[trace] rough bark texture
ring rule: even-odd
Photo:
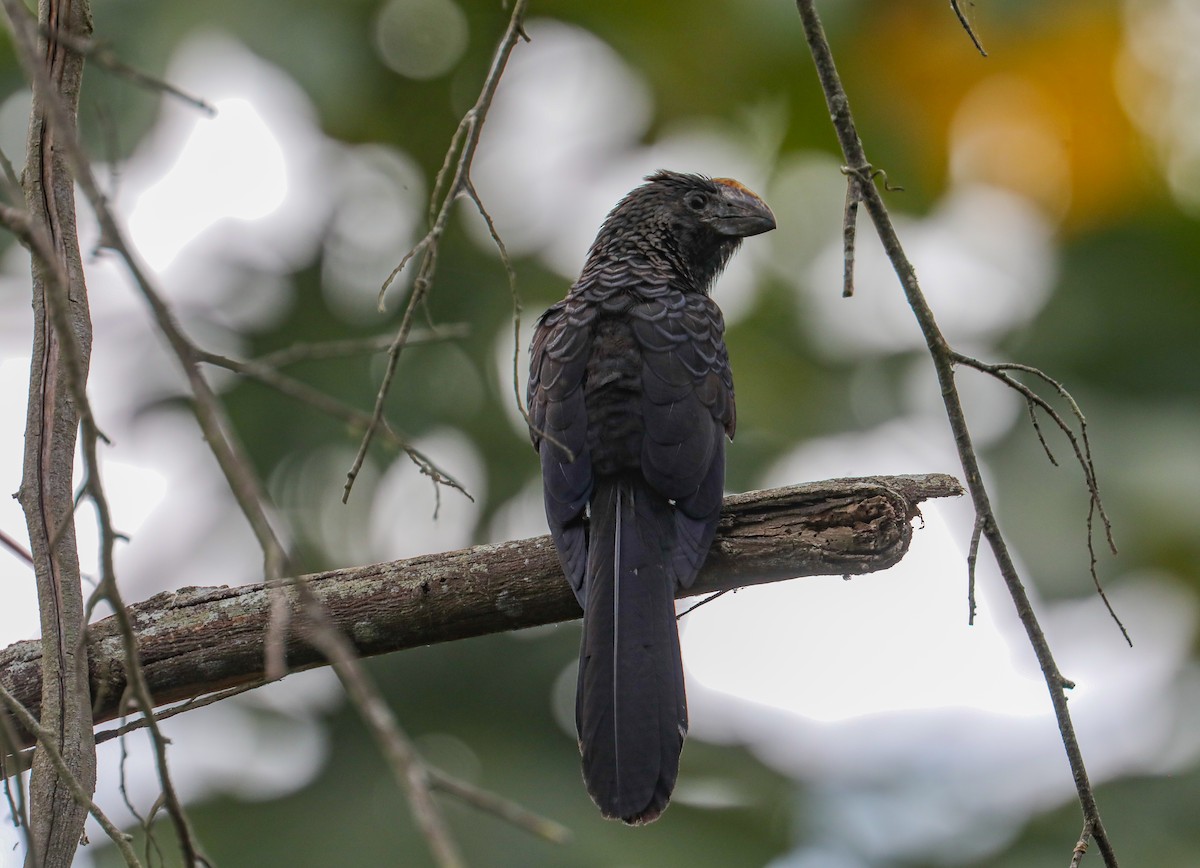
[[[79,413],[71,390],[83,388],[91,347],[91,325],[76,232],[73,181],[56,138],[67,133],[51,128],[41,96],[34,95],[24,182],[30,222],[42,226],[53,244],[58,261],[56,266],[34,260],[33,279],[34,339],[24,469],[19,498],[26,515],[38,589],[42,636],[38,667],[41,722],[54,736],[68,768],[88,793],[94,789],[96,773],[87,660],[82,652],[83,605],[73,520],[73,466]],[[30,792],[31,851],[27,863],[38,866],[71,865],[82,833],[86,809],[78,804],[48,758],[40,750],[34,758]],[[77,109],[83,62],[81,57],[52,39],[41,42],[38,50],[59,100],[73,118]],[[85,0],[42,0],[38,17],[45,31],[65,30],[80,35],[90,35],[90,15]]]
[[[311,575],[306,580],[362,656],[579,618],[581,614],[548,536]],[[808,575],[862,574],[892,567],[907,551],[920,500],[963,493],[953,477],[937,474],[834,480],[727,497],[714,547],[690,595]],[[131,607],[141,660],[157,705],[263,679],[265,639],[270,597],[262,584],[246,586],[191,588],[160,594]],[[97,723],[114,718],[126,685],[120,637],[111,617],[90,626],[88,643],[94,718]],[[37,714],[42,648],[37,642],[20,642],[0,651],[0,682]],[[292,669],[311,668],[325,661],[295,632],[287,643],[287,660]],[[294,604],[292,624],[303,624],[302,611]]]

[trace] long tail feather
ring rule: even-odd
[[[679,757],[688,723],[682,666],[674,606],[674,577],[668,570],[677,530],[672,506],[637,477],[599,482],[592,497],[584,624],[577,694],[576,714],[586,788],[604,815],[631,823],[651,822],[666,808],[677,777]]]

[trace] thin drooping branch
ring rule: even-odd
[[[388,350],[386,367],[380,383],[370,424],[364,434],[344,485],[343,502],[347,501],[383,416],[384,404],[397,371],[400,356],[408,341],[416,312],[424,303],[432,287],[437,268],[439,248],[454,204],[460,197],[469,197],[486,219],[511,276],[506,254],[487,213],[472,186],[470,174],[484,124],[512,52],[518,42],[526,37],[523,27],[528,0],[515,0],[507,27],[498,44],[477,100],[462,118],[454,134],[435,182],[430,201],[430,227],[425,236],[407,252],[385,280],[380,291],[380,304],[382,308],[388,288],[410,261],[420,257],[412,288],[400,325]]]
[[[1022,396],[1026,402],[1031,423],[1048,460],[1054,465],[1058,464],[1041,429],[1037,414],[1040,410],[1049,418],[1066,438],[1083,473],[1090,498],[1086,527],[1086,541],[1089,558],[1089,570],[1095,589],[1128,645],[1132,647],[1132,639],[1112,605],[1100,581],[1097,570],[1094,519],[1098,514],[1102,523],[1107,543],[1111,554],[1117,554],[1111,523],[1102,500],[1088,434],[1086,418],[1074,398],[1063,385],[1036,367],[1014,363],[989,364],[957,352],[953,352],[953,359],[957,364],[973,368],[990,376]],[[1071,416],[1079,426],[1078,434],[1063,416],[1044,398],[1033,389],[1014,377],[1011,372],[1027,373],[1051,387],[1067,402]]]
[[[304,582],[358,655],[364,656],[579,618],[581,612],[564,578],[549,536],[312,575]],[[951,476],[933,475],[834,480],[728,497],[712,551],[690,595],[807,575],[858,575],[894,566],[907,550],[921,500],[960,495],[963,490]],[[269,591],[262,585],[198,588],[160,594],[129,608],[144,668],[156,701],[163,705],[245,684],[261,684],[265,672],[262,639],[269,616]],[[118,630],[110,618],[91,625],[88,647],[96,723],[116,718],[126,683]],[[36,642],[22,642],[0,651],[0,682],[37,714],[40,650]],[[286,644],[287,661],[292,671],[324,664],[323,655],[298,634]],[[288,596],[298,618],[303,611],[293,590]]]
[[[280,371],[274,366],[255,360],[245,362],[197,348],[196,357],[198,361],[220,367],[256,381],[298,401],[305,403],[321,412],[343,421],[356,429],[365,430],[372,422],[371,415],[348,405],[338,399]],[[474,499],[459,482],[392,428],[385,418],[379,426],[386,438],[405,452],[418,469],[438,486],[444,485],[458,491],[470,500]]]
[[[955,381],[955,354],[947,343],[922,292],[914,268],[907,257],[880,194],[872,181],[874,169],[867,159],[823,28],[813,0],[797,0],[796,4],[837,137],[847,163],[847,170],[859,176],[859,192],[919,325],[933,361],[947,415],[977,518],[979,533],[988,543],[1044,675],[1085,820],[1108,868],[1116,868],[1118,862],[1101,820],[1068,707],[1065,689],[1069,682],[1060,672],[1000,529],[985,486]]]

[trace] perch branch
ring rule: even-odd
[[[358,655],[369,656],[431,644],[579,618],[581,613],[561,571],[549,536],[310,575],[305,583]],[[689,596],[805,575],[857,575],[884,569],[897,563],[907,550],[921,500],[960,495],[963,490],[952,477],[938,474],[834,480],[727,497],[714,548]],[[248,586],[191,588],[157,595],[129,608],[145,673],[157,706],[264,680],[263,638],[269,617],[269,591],[263,583]],[[88,647],[95,723],[115,719],[127,684],[118,628],[110,617],[90,626]],[[40,644],[23,641],[0,651],[0,683],[36,715],[40,693]],[[289,635],[285,653],[291,672],[324,664],[326,658],[301,635]],[[298,618],[302,610],[295,588],[288,589],[289,602]]]

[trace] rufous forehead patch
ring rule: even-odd
[[[733,188],[761,201],[761,197],[759,196],[737,180],[730,178],[712,178],[713,182]]]

